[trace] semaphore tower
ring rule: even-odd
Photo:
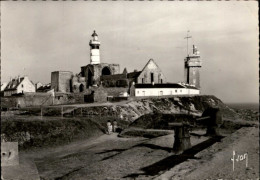
[[[189,84],[196,87],[196,88],[200,89],[200,67],[201,69],[202,62],[200,58],[199,52],[196,46],[194,44],[193,46],[193,51],[191,55],[188,54],[186,58],[184,59],[185,63],[184,62],[185,83]]]

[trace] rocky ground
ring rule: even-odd
[[[258,121],[259,119],[259,112],[254,110],[248,109],[234,109],[234,111],[238,114],[239,118],[244,120],[251,121]]]

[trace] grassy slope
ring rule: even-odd
[[[64,119],[60,120],[50,119],[46,119],[42,120],[38,119],[25,120],[21,119],[13,119],[14,117],[10,120],[5,118],[1,123],[1,133],[5,135],[5,139],[8,141],[18,141],[20,149],[26,149],[32,147],[40,147],[57,145],[64,144],[77,140],[98,136],[104,133],[105,131],[104,127],[98,123],[93,121],[89,119],[76,119],[78,118],[70,119]]]

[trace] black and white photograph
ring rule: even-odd
[[[1,93],[1,180],[151,180],[259,180],[259,6],[257,1],[48,1],[0,1],[1,61],[0,65]]]

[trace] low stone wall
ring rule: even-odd
[[[128,88],[122,88],[124,87],[118,88],[119,87],[114,88],[110,87],[112,88],[103,88],[105,92],[106,91],[108,96],[115,96],[113,97],[120,96],[118,95],[122,92],[128,92]]]
[[[17,97],[1,97],[1,109],[7,109],[11,107],[17,107]]]
[[[107,100],[108,92],[107,94],[106,88],[101,88],[97,89],[94,93],[94,102],[106,102]]]
[[[84,103],[84,95],[89,94],[90,94],[90,91],[85,92],[81,93],[55,93],[55,98],[53,98],[51,94],[47,93],[32,93],[26,94],[22,96],[2,97],[1,98],[1,108],[4,109],[12,107],[24,107],[41,106],[45,106],[63,104],[65,104]]]

